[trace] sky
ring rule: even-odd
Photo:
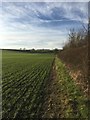
[[[38,49],[47,49],[62,48],[65,43],[66,41],[67,43],[68,34],[70,30],[70,29],[74,28],[74,29],[78,30],[82,28],[82,24],[87,25],[88,21],[88,3],[86,2],[74,2],[76,3],[70,2],[2,2],[2,5],[0,2],[0,48],[14,49],[18,49],[22,48],[31,49],[33,48]]]

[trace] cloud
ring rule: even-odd
[[[13,2],[11,1],[16,2],[89,2],[89,0],[73,0],[75,1],[71,0],[3,0],[3,2]]]
[[[23,24],[27,24],[27,23],[31,24],[35,24],[36,22],[36,25],[42,23],[42,22],[46,22],[61,21],[73,20],[78,21],[81,19],[82,19],[83,22],[84,18],[88,19],[87,18],[88,15],[87,10],[87,3],[46,3],[42,2],[44,3],[3,3],[2,11],[4,15],[3,18],[3,19],[7,18],[5,19],[9,22],[18,22]]]
[[[16,46],[18,47],[22,46],[23,47],[24,45],[29,48],[29,46],[39,48],[40,46],[44,48],[49,48],[62,46],[63,42],[67,40],[66,39],[68,32],[70,28],[80,29],[82,26],[82,24],[87,24],[88,13],[87,12],[87,3],[77,3],[79,2],[74,3],[70,2],[71,3],[52,2],[37,2],[39,3],[34,2],[30,3],[31,2],[3,2],[2,4],[2,8],[0,5],[0,29],[2,29],[1,35],[0,36],[1,40],[0,41],[3,40],[3,46],[7,46],[12,47]]]

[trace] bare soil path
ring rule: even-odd
[[[55,69],[55,63],[54,65],[51,73],[50,80],[46,88],[46,97],[43,107],[43,116],[41,117],[48,118],[60,118],[61,116],[61,104],[60,100],[61,98],[60,93],[59,89],[60,90],[59,86],[58,85],[58,80],[56,78],[56,69],[55,71],[56,67]]]

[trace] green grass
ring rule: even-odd
[[[85,101],[87,101],[87,98],[85,98],[83,93],[76,84],[74,80],[69,76],[69,74],[66,69],[64,65],[60,60],[59,58],[56,58],[55,63],[57,75],[58,83],[60,87],[60,89],[62,96],[61,100],[62,106],[63,108],[64,106],[63,117],[66,118],[79,118],[77,119],[84,118],[88,118],[88,108]]]
[[[49,78],[50,71],[52,66],[53,58],[54,60],[54,55],[52,54],[38,54],[22,53],[10,51],[3,51],[2,54],[2,77],[3,75],[2,82],[2,99],[3,97],[2,107],[3,117],[8,118],[17,118],[24,117],[22,118],[29,117],[37,117],[39,112],[42,105],[44,92],[44,86],[45,86],[47,81]]]

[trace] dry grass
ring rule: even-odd
[[[88,48],[85,44],[85,46],[73,48],[69,48],[62,51],[58,54],[59,58],[63,61],[68,69],[70,74],[75,81],[76,79],[77,86],[78,84],[85,93],[85,95],[88,95],[88,81],[87,77],[88,71]]]

